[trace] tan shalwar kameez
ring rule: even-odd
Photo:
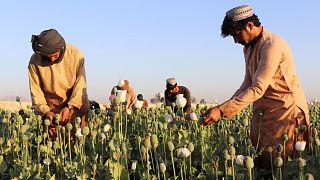
[[[79,49],[67,43],[64,55],[61,61],[51,64],[45,61],[41,60],[41,56],[35,53],[31,57],[28,68],[30,91],[31,92],[32,106],[36,112],[43,116],[46,112],[51,111],[54,113],[58,114],[64,107],[71,106],[75,107],[73,114],[72,112],[71,121],[73,121],[77,117],[82,117],[83,122],[84,124],[84,116],[89,108],[89,103],[86,88],[86,80],[84,64],[84,58]],[[49,129],[51,135],[55,135],[55,126],[51,125]],[[60,122],[61,126],[69,122]]]
[[[227,119],[231,119],[235,115],[250,104],[253,103],[253,115],[251,123],[251,138],[254,145],[256,145],[259,131],[259,113],[261,110],[264,114],[261,123],[261,127],[259,148],[266,148],[270,146],[274,148],[278,144],[283,142],[281,137],[284,133],[288,133],[289,139],[286,143],[286,155],[293,155],[294,151],[294,138],[295,140],[294,128],[302,124],[309,126],[309,117],[306,99],[295,71],[295,67],[291,51],[287,43],[280,37],[263,28],[262,35],[260,39],[255,43],[253,47],[244,47],[244,55],[246,66],[245,78],[242,84],[232,97],[232,98],[221,105],[220,108],[223,114]],[[260,159],[261,166],[268,169],[270,165],[268,161],[270,157],[265,151]]]

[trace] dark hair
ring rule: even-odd
[[[142,94],[138,94],[137,97],[137,98],[139,101],[143,101],[143,95]]]
[[[240,31],[245,29],[248,22],[253,22],[256,27],[259,27],[261,24],[257,15],[253,14],[253,15],[245,19],[237,21],[232,21],[234,20],[230,18],[226,15],[221,26],[221,36],[224,38],[230,35],[235,31],[239,30]]]

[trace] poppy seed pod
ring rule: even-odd
[[[282,144],[278,144],[276,147],[277,152],[280,153],[283,151],[283,147]]]
[[[303,169],[304,166],[305,168],[306,164],[306,160],[301,158],[299,158],[297,159],[298,165],[298,167],[301,169]]]
[[[151,149],[151,146],[150,137],[148,136],[144,138],[144,145],[146,149]]]
[[[231,159],[231,157],[227,149],[226,148],[223,152],[223,156],[226,161]]]
[[[167,144],[169,150],[171,153],[174,149],[174,144],[170,141],[168,141]]]
[[[273,151],[273,149],[270,145],[266,150],[268,153],[272,153]]]
[[[283,161],[281,157],[277,157],[276,159],[275,157],[274,164],[277,168],[281,168],[283,165]]]
[[[90,130],[88,126],[83,126],[82,129],[82,131],[81,131],[83,135],[87,136],[90,132]]]
[[[246,168],[249,169],[253,169],[254,165],[254,161],[253,160],[250,156],[246,156],[244,163]]]
[[[90,133],[93,138],[95,138],[97,135],[97,130],[92,130],[91,133]]]
[[[288,141],[288,134],[286,132],[284,135],[283,133],[282,140],[283,141],[285,142]]]
[[[71,123],[67,123],[67,125],[66,126],[68,131],[71,131],[72,129],[73,128]]]
[[[228,136],[228,141],[227,139],[228,143],[228,144],[233,145],[235,141],[233,137],[234,136]]]
[[[303,135],[307,130],[307,129],[306,125],[300,125],[299,130]]]
[[[194,147],[193,143],[190,142],[190,144],[189,142],[187,147],[191,153],[192,152],[194,151]]]
[[[47,126],[51,125],[50,124],[50,120],[49,119],[45,119],[44,121],[44,125]]]
[[[165,163],[161,162],[160,165],[160,170],[163,174],[166,170],[166,166]]]
[[[157,135],[153,134],[151,137],[151,141],[153,149],[156,149],[158,147],[159,143]]]
[[[145,154],[147,151],[144,145],[141,145],[141,149],[140,150],[142,154]]]

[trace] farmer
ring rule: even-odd
[[[259,149],[271,147],[275,150],[276,145],[283,143],[282,136],[286,133],[289,137],[286,143],[286,154],[292,157],[294,154],[294,149],[295,137],[299,140],[306,140],[308,133],[302,134],[295,134],[295,129],[301,125],[305,125],[309,128],[309,117],[307,103],[305,96],[295,71],[295,67],[290,48],[284,39],[266,29],[261,24],[257,16],[249,5],[243,5],[227,11],[221,29],[221,33],[222,37],[232,36],[235,43],[239,43],[245,47],[243,49],[246,67],[245,76],[242,84],[238,90],[234,93],[230,100],[210,109],[202,115],[206,118],[201,124],[206,125],[220,121],[219,120],[221,116],[230,119],[253,102],[253,114],[251,122],[251,139],[255,148],[258,141],[259,131],[260,131]],[[256,159],[255,166],[266,169],[270,169],[270,157],[265,150],[262,156]],[[262,118],[259,123],[260,116]]]
[[[129,81],[123,79],[119,81],[117,86],[114,86],[111,91],[111,94],[109,98],[109,99],[112,103],[114,99],[117,95],[117,91],[120,90],[126,90],[126,108],[128,109],[132,109],[132,107],[136,99],[136,93],[133,87],[129,85]]]
[[[142,94],[138,94],[137,96],[137,100],[139,101],[143,101],[142,109],[147,109],[148,107],[148,101],[145,99],[144,98]]]
[[[34,52],[30,59],[28,70],[30,90],[32,101],[32,106],[38,114],[42,115],[44,119],[50,119],[49,134],[54,138],[56,134],[55,134],[57,122],[55,122],[55,115],[59,113],[60,117],[59,125],[65,125],[70,122],[71,123],[78,117],[82,117],[82,124],[84,124],[84,116],[89,108],[89,101],[87,96],[86,83],[86,79],[84,63],[84,57],[78,48],[66,43],[63,37],[54,29],[48,29],[50,30],[45,30],[38,35],[32,35],[32,48]]]
[[[176,100],[178,94],[183,94],[183,97],[186,98],[187,102],[184,108],[183,109],[184,112],[189,114],[191,111],[191,98],[190,91],[186,87],[178,85],[175,78],[168,78],[166,81],[165,100],[165,105],[167,106],[171,106],[173,102],[174,104]],[[175,106],[174,111],[175,112],[178,110],[177,106]]]

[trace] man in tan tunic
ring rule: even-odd
[[[250,6],[245,5],[231,9],[227,12],[221,28],[223,37],[232,36],[235,42],[244,45],[244,54],[246,69],[244,80],[240,87],[229,100],[218,106],[212,108],[203,114],[205,118],[202,124],[207,125],[218,121],[221,116],[230,119],[243,109],[253,103],[253,115],[251,123],[251,138],[255,147],[258,142],[259,127],[259,112],[263,114],[261,121],[260,138],[258,147],[267,149],[269,146],[275,148],[277,144],[283,144],[282,135],[287,133],[289,138],[286,144],[286,154],[292,156],[294,152],[294,145],[296,136],[293,130],[303,124],[309,126],[309,117],[306,99],[295,71],[295,67],[290,49],[287,43],[282,38],[262,27],[257,16],[253,12]],[[255,161],[255,165],[261,168],[270,169],[269,156],[265,151],[262,156]],[[306,134],[300,135],[300,138],[306,138]]]
[[[82,118],[82,125],[84,122],[84,116],[89,108],[89,103],[86,88],[86,80],[84,62],[84,58],[79,49],[71,45],[65,43],[64,38],[54,29],[50,29],[42,32],[38,35],[32,35],[32,47],[35,53],[31,57],[28,68],[30,90],[32,101],[32,106],[38,114],[40,114],[45,119],[49,119],[50,121],[49,132],[52,137],[55,137],[55,130],[56,122],[54,122],[54,116],[59,113],[60,117],[59,125],[64,125],[75,120],[75,118],[80,117]]]

